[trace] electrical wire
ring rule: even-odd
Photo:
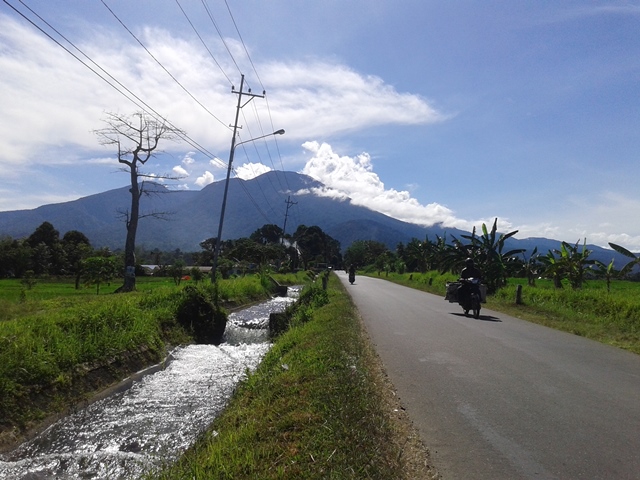
[[[241,70],[233,55],[218,26],[205,0],[201,0],[202,3],[211,21],[219,36],[229,55],[241,75]]]
[[[227,0],[224,0],[229,14],[248,59],[259,82],[265,95],[264,96],[272,129],[275,130],[267,95],[266,94],[266,90],[261,80],[258,72],[246,46]],[[283,172],[284,170],[284,166],[282,161],[282,157],[279,150],[277,140],[276,143],[276,148],[278,152],[278,155]],[[283,188],[280,178],[280,174],[275,177],[277,178],[281,188]],[[271,161],[274,171],[279,171]],[[288,183],[285,176],[285,183],[287,183],[287,188],[290,190]]]
[[[227,8],[229,14],[233,23],[239,38],[243,46],[244,50],[251,65],[261,86],[263,91],[265,91],[264,87],[249,53],[245,43],[241,35],[234,17],[228,4],[226,0],[225,0],[225,4]]]
[[[38,25],[6,0],[2,1],[11,8],[19,15],[87,68],[97,76],[141,110],[160,121],[164,122],[176,131],[178,136],[195,149],[217,161],[225,165],[218,157],[204,148],[165,118],[138,96],[97,63],[29,6],[22,0],[18,1],[48,27],[68,43],[97,68],[127,92],[124,92],[74,53],[68,48]]]
[[[213,60],[227,80],[231,86],[233,83],[228,76],[222,67],[218,62],[213,54],[206,44],[193,23],[183,8],[178,0],[176,2],[190,25]]]
[[[18,0],[21,4],[61,38],[63,39],[92,64],[105,74],[103,76],[99,71],[95,69],[31,19],[6,0],[2,1],[43,34],[91,71],[93,73],[141,110],[153,117],[165,123],[178,132],[178,136],[195,149],[223,167],[227,168],[227,164],[216,155],[210,152],[204,147],[187,135],[161,115],[152,107],[129,89],[78,47],[30,7],[22,0]],[[112,14],[118,21],[165,71],[189,96],[206,110],[211,116],[224,125],[224,123],[213,114],[192,95],[151,53],[120,19],[103,0],[100,0],[103,4]],[[260,215],[268,222],[272,223],[260,206],[252,196],[242,180],[240,184]],[[221,38],[223,38],[204,0],[202,1]],[[224,39],[222,39],[233,60],[234,64],[239,68]],[[270,204],[261,186],[260,187],[267,205],[271,205]],[[256,110],[255,113],[262,132],[262,127]],[[271,160],[274,170],[277,174],[273,160]],[[237,30],[238,30],[235,19],[232,19]],[[191,22],[183,9],[183,11],[188,21]],[[271,155],[267,144],[267,149],[271,159]],[[259,158],[260,158],[259,151],[255,148]],[[274,212],[273,206],[270,206],[270,210]],[[202,41],[200,36],[192,25],[192,26]],[[272,184],[275,191],[279,191]],[[181,9],[182,8],[178,1],[176,1]],[[255,66],[251,63],[255,72]],[[282,164],[281,154],[279,156]],[[229,79],[223,71],[226,78]],[[226,124],[225,127],[229,128]]]
[[[124,23],[106,3],[105,0],[101,0],[101,2],[125,29],[149,55],[170,77],[174,82],[182,88],[185,93],[186,93],[211,116],[221,124],[227,128],[230,128],[226,124],[215,115],[203,104],[185,87],[174,76],[151,52]]]

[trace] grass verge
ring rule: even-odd
[[[581,289],[575,290],[568,288],[557,289],[548,281],[537,281],[537,286],[528,286],[525,279],[509,279],[507,286],[487,298],[487,308],[505,313],[522,319],[581,336],[640,354],[640,283],[619,280],[612,283],[609,291],[604,280],[591,280]],[[444,296],[446,281],[454,281],[457,277],[452,274],[441,275],[437,272],[402,274],[393,273],[379,277],[399,284]],[[522,285],[522,304],[515,304],[517,284]]]
[[[394,404],[392,388],[384,376],[377,358],[365,336],[355,308],[338,278],[332,274],[329,279],[327,305],[313,307],[313,313],[307,308],[292,322],[293,326],[276,341],[257,370],[241,385],[224,412],[194,446],[175,464],[152,478],[165,479],[333,479],[356,478],[391,479],[436,478],[427,465],[427,456],[410,427],[399,406]]]

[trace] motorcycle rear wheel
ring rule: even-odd
[[[481,308],[480,303],[480,299],[479,299],[477,294],[472,294],[472,301],[471,299],[473,314],[474,319],[478,319],[480,315],[480,310]]]

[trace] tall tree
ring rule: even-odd
[[[63,253],[61,247],[59,233],[50,222],[45,221],[25,240],[32,250],[33,271],[38,275],[47,274],[57,274],[62,273],[63,265]]]
[[[79,289],[82,271],[82,260],[88,257],[92,254],[92,250],[89,239],[82,232],[75,230],[70,230],[65,233],[62,240],[62,247],[66,261],[65,272],[75,275],[75,288]]]
[[[340,252],[340,243],[324,232],[317,226],[308,227],[304,225],[299,225],[296,231],[293,235],[293,239],[296,241],[301,253],[301,259],[306,270],[312,262],[319,262],[333,265],[337,265],[341,263],[342,259]]]
[[[127,235],[125,244],[124,267],[124,284],[117,290],[121,292],[135,290],[135,247],[138,224],[139,220],[145,216],[162,217],[162,213],[155,212],[143,215],[140,211],[140,199],[143,194],[149,194],[151,190],[145,187],[144,178],[165,179],[178,179],[174,176],[161,176],[145,173],[140,170],[148,161],[158,153],[159,144],[161,140],[174,141],[186,135],[183,131],[172,126],[164,119],[158,120],[141,111],[132,115],[122,115],[108,112],[104,121],[108,126],[95,132],[103,145],[113,146],[117,147],[118,155],[118,161],[122,166],[122,170],[129,174],[131,199],[130,210],[125,215]]]

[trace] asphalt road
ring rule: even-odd
[[[433,463],[445,480],[450,479],[640,479],[640,356],[573,335],[557,331],[483,308],[479,320],[463,316],[462,308],[439,297],[377,279],[358,276],[354,285],[349,285],[345,272],[338,272],[360,313],[370,336],[402,403],[432,455]]]

